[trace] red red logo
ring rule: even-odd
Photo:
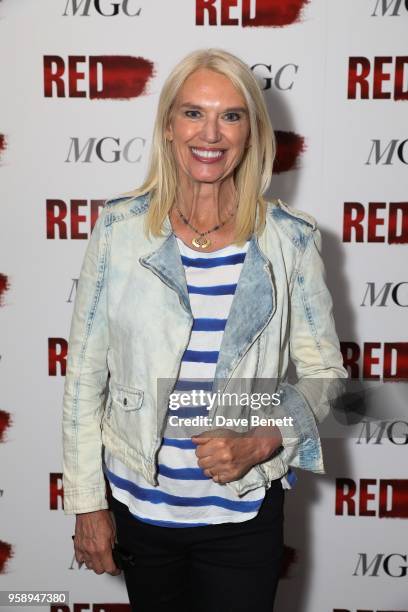
[[[305,138],[293,132],[286,132],[277,130],[275,133],[277,144],[277,151],[274,166],[274,173],[278,174],[292,170],[298,167],[299,157],[306,149]]]
[[[6,138],[4,134],[0,134],[0,158],[1,160],[1,155],[2,153],[6,148],[7,143]]]
[[[5,440],[5,436],[7,429],[11,426],[12,422],[11,415],[6,411],[0,410],[0,442],[4,442]]]
[[[378,380],[382,380],[385,382],[408,380],[408,342],[367,342],[360,345],[355,342],[343,342],[340,343],[343,358],[344,366],[349,371],[351,379]]]
[[[101,199],[99,200],[73,199],[67,203],[60,199],[47,199],[46,204],[46,213],[47,239],[64,239],[84,240],[89,238],[98,217],[100,208],[103,207],[105,200]]]
[[[8,562],[14,555],[13,549],[11,545],[5,542],[0,540],[0,574],[6,573],[7,571],[6,566]]]
[[[59,501],[63,509],[63,494],[62,473],[50,473],[50,500],[49,502],[50,506],[50,510],[57,510],[59,506]]]
[[[56,376],[59,374],[64,377],[66,373],[66,367],[68,348],[68,341],[63,338],[48,338],[48,354],[49,372],[49,376]]]
[[[258,27],[280,27],[289,25],[293,23],[301,21],[301,14],[302,10],[311,0],[243,0],[239,3],[235,0],[196,0],[196,26],[202,26],[207,25],[214,26],[218,25],[227,26]],[[240,9],[236,6],[240,3]]]
[[[355,481],[348,478],[338,478],[336,481],[336,491],[335,514],[339,516],[358,516],[386,518],[408,518],[408,480],[404,479],[362,479]]]
[[[0,274],[0,306],[4,306],[3,298],[5,293],[10,287],[10,285],[9,280],[7,276],[1,273]]]
[[[394,244],[404,244],[408,243],[408,202],[371,202],[367,205],[357,202],[345,202],[343,216],[343,242],[355,242],[359,243],[368,242],[372,242]]]
[[[56,55],[46,55],[43,59],[44,83],[44,96],[62,98],[117,99],[131,99],[145,94],[148,83],[154,75],[154,63],[142,57],[122,56],[69,56],[65,59]]]
[[[406,83],[406,77],[404,80],[404,70],[408,70],[408,56],[381,56],[371,59],[364,57],[350,57],[348,71],[348,99],[381,99],[408,100],[408,89],[404,90],[404,83]]]

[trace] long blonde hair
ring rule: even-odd
[[[188,54],[176,65],[167,78],[161,91],[154,128],[148,168],[146,179],[140,187],[123,195],[136,196],[150,192],[150,202],[145,222],[145,232],[157,237],[162,235],[162,224],[175,201],[177,189],[177,168],[171,149],[171,143],[165,136],[165,131],[169,123],[175,99],[185,80],[197,69],[206,68],[224,75],[231,81],[244,98],[248,109],[250,126],[250,139],[241,161],[235,171],[234,182],[237,193],[238,210],[237,208],[234,242],[239,246],[255,232],[259,232],[264,225],[266,212],[266,201],[263,196],[268,188],[272,175],[272,168],[276,153],[276,141],[262,92],[252,72],[246,64],[236,56],[222,49],[210,48],[197,50]],[[257,203],[258,205],[258,222],[255,228]]]

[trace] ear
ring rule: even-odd
[[[165,128],[164,134],[166,139],[170,141],[172,141],[174,136],[173,135],[173,129],[170,123],[166,129]]]

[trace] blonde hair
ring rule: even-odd
[[[210,48],[192,51],[176,65],[167,78],[161,91],[154,128],[148,168],[146,179],[140,187],[123,195],[136,196],[150,192],[150,202],[145,222],[145,233],[151,232],[155,236],[162,236],[162,225],[175,200],[177,189],[177,167],[172,153],[170,141],[165,137],[165,131],[169,123],[175,100],[180,89],[185,81],[192,73],[201,68],[209,69],[224,75],[231,81],[244,98],[248,109],[250,128],[250,138],[249,143],[238,166],[235,170],[234,182],[237,193],[238,210],[237,208],[234,243],[241,245],[255,230],[256,234],[264,226],[267,205],[263,195],[268,188],[272,175],[272,168],[276,153],[276,141],[262,92],[252,72],[246,64],[236,56],[222,49]],[[259,218],[255,228],[257,203],[259,208]]]

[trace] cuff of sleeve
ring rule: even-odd
[[[106,498],[106,493],[105,489],[102,490],[98,488],[92,489],[70,489],[66,490],[64,489],[64,513],[67,515],[85,513],[109,508],[108,502]]]
[[[281,401],[278,411],[281,417],[291,417],[291,424],[279,427],[282,437],[282,447],[281,456],[286,464],[303,469],[319,473],[324,473],[324,468],[320,438],[315,418],[310,407],[301,393],[297,390],[295,386],[288,383],[283,383],[280,388],[281,394]]]

